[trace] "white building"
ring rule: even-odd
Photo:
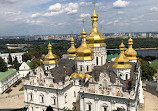
[[[105,38],[98,30],[97,26],[98,16],[94,10],[94,12],[91,17],[93,25],[92,26],[92,30],[90,34],[86,35],[84,28],[81,33],[82,41],[80,47],[75,50],[69,50],[68,55],[72,54],[76,56],[72,59],[73,58],[63,59],[57,60],[56,56],[52,52],[51,44],[49,42],[48,49],[48,53],[45,57],[44,63],[44,67],[39,67],[31,71],[29,75],[26,79],[24,83],[24,87],[25,103],[27,108],[28,106],[28,111],[45,111],[48,106],[52,107],[54,111],[64,111],[64,109],[76,109],[82,111],[111,111],[116,110],[119,108],[123,111],[138,111],[138,105],[144,101],[141,80],[141,73],[140,64],[136,61],[131,61],[125,56],[124,51],[125,45],[124,47],[123,41],[120,47],[121,54],[116,58],[114,62],[107,62],[106,45],[104,42]]]
[[[24,53],[25,52],[22,52],[18,53],[10,53],[12,58],[12,61],[14,61],[17,56],[18,63],[19,62],[20,63],[24,62],[22,60],[22,56]],[[4,58],[4,60],[7,64],[8,62],[9,53],[2,53],[4,54],[0,54],[0,58],[1,56],[3,60]]]
[[[31,61],[29,59],[27,62],[23,62],[19,68],[19,78],[23,78],[27,76],[26,75],[31,71],[30,65]]]
[[[16,69],[9,69],[8,71],[4,72],[0,72],[0,93],[2,93],[6,90],[9,88],[7,87],[9,87],[15,83],[18,79],[18,75],[17,74]]]

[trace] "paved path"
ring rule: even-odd
[[[146,84],[142,85],[144,86],[143,90],[144,88],[145,102],[144,108],[142,108],[138,111],[158,111],[158,92],[156,92],[156,88],[152,87],[148,85],[144,85]]]
[[[0,109],[8,109],[23,108],[25,106],[24,101],[24,92],[23,91],[19,91],[19,90],[22,86],[23,83],[21,83],[16,87],[11,87],[12,91],[8,94],[7,93],[1,94],[0,95]]]

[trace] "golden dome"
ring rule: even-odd
[[[45,56],[44,60],[44,64],[56,64],[57,60],[57,56],[56,55],[52,53],[52,46],[49,41],[48,48],[48,54]]]
[[[67,50],[68,56],[73,57],[77,56],[76,55],[76,50],[77,50],[74,45],[74,38],[72,36],[71,41],[71,47]]]
[[[131,68],[132,67],[129,63],[129,59],[124,55],[124,51],[125,45],[124,46],[123,41],[120,46],[120,55],[114,60],[114,64],[113,67],[115,68],[122,69]]]
[[[96,12],[95,13],[95,9],[93,13],[91,16],[91,20],[94,21],[98,21],[98,16]]]
[[[128,41],[129,48],[128,46],[128,48],[125,52],[126,57],[127,56],[129,60],[137,60],[137,56],[136,58],[137,54],[137,53],[132,47],[133,43],[133,39],[132,41],[131,36]]]
[[[70,78],[76,78],[74,79],[79,78],[83,78],[81,79],[86,78],[90,79],[90,75],[88,74],[75,73],[71,74]]]
[[[91,17],[92,23],[92,30],[89,35],[88,34],[86,38],[88,46],[91,47],[101,47],[106,46],[105,41],[105,36],[101,33],[99,32],[97,26],[98,16],[95,11],[95,9]]]
[[[77,49],[76,54],[76,58],[74,59],[79,60],[92,60],[93,58],[93,50],[87,45],[86,40],[86,33],[84,29],[84,26],[83,29],[81,33],[82,41],[82,42],[79,48]]]

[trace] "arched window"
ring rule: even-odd
[[[80,65],[80,71],[82,71],[82,65]]]
[[[42,94],[40,94],[40,102],[43,103],[44,103],[44,95]]]
[[[87,73],[89,70],[89,66],[87,66]]]
[[[126,81],[128,78],[128,74],[126,74]]]
[[[65,103],[67,103],[67,92],[65,95]]]
[[[30,96],[30,101],[33,101],[33,95],[31,91]]]
[[[101,65],[103,65],[103,55],[101,58]]]
[[[74,90],[74,97],[76,97],[76,92]]]
[[[56,105],[56,97],[54,95],[51,99],[53,105]]]
[[[96,65],[100,64],[98,62],[98,57],[96,57]]]

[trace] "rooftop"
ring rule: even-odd
[[[6,78],[16,72],[16,69],[9,69],[8,71],[4,72],[0,72],[0,81],[4,80]]]

